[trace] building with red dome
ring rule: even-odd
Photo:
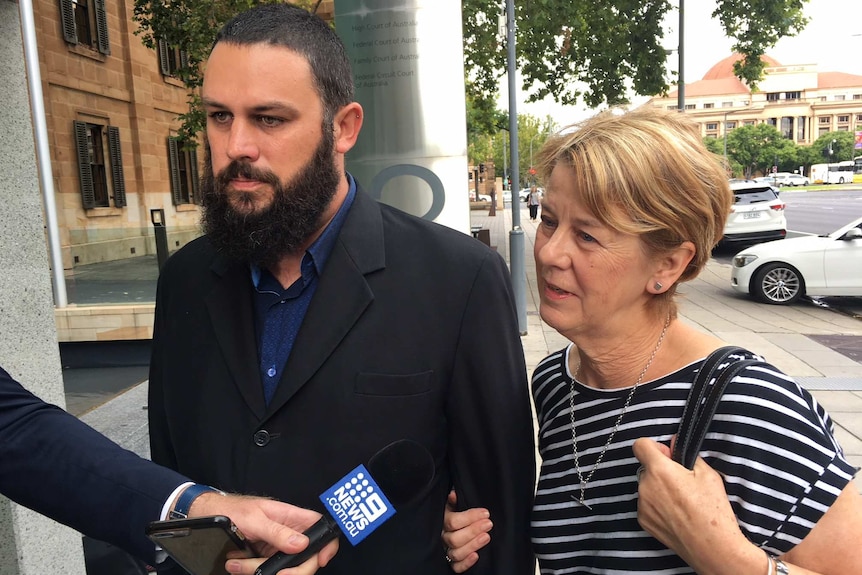
[[[770,56],[761,57],[766,65],[763,78],[754,91],[734,75],[733,64],[743,57],[739,54],[734,54],[716,63],[700,80],[685,84],[685,111],[699,122],[704,136],[722,138],[730,131],[740,126],[764,123],[775,126],[785,137],[801,145],[810,145],[821,135],[835,131],[851,131],[862,128],[862,76],[832,71],[820,72],[814,64],[783,65]],[[647,103],[656,107],[677,108],[677,90],[662,97],[654,97]]]

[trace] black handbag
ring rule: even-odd
[[[748,353],[745,349],[735,346],[727,346],[715,350],[706,358],[691,387],[679,426],[672,454],[673,460],[683,465],[688,469],[693,469],[708,428],[727,385],[736,375],[749,366],[761,363],[759,360],[730,358],[731,355],[744,355]]]

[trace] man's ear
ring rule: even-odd
[[[659,293],[666,290],[676,283],[696,254],[696,248],[692,241],[685,241],[669,253],[661,258],[655,271],[648,283],[647,287],[647,291],[654,293]]]
[[[359,134],[363,122],[364,114],[363,110],[360,104],[355,101],[339,109],[333,120],[333,125],[335,144],[335,151],[341,154],[345,154],[354,146]]]

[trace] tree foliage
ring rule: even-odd
[[[673,5],[667,0],[536,0],[516,3],[516,56],[524,87],[530,101],[537,101],[549,96],[563,104],[575,104],[581,101],[592,107],[626,103],[631,94],[648,95],[665,94],[669,88],[666,76],[663,21]],[[806,0],[718,0],[713,16],[720,20],[728,37],[735,40],[733,49],[745,57],[735,67],[735,74],[754,88],[762,77],[763,67],[760,57],[782,37],[796,35],[807,23],[802,10]],[[503,0],[463,0],[465,66],[472,81],[470,88],[478,95],[496,94],[499,78],[506,69],[504,43],[498,32],[497,19],[504,9]]]

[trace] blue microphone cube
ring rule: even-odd
[[[360,465],[322,494],[320,498],[327,510],[342,530],[346,539],[355,546],[396,513],[395,509],[364,466]]]

